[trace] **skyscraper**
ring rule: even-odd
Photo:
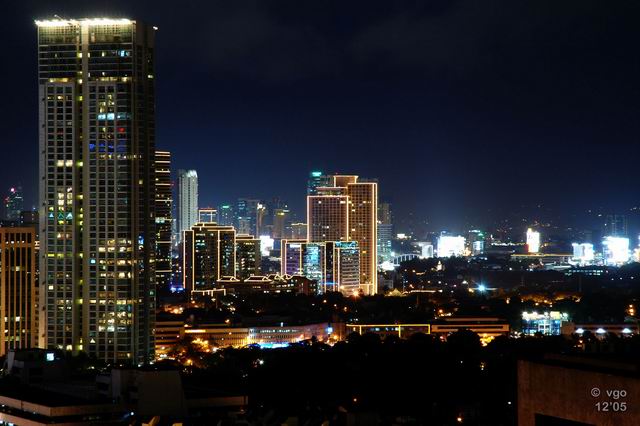
[[[0,268],[2,272],[0,276],[0,321],[1,325],[0,340],[0,355],[5,355],[11,349],[32,348],[38,345],[36,269],[36,240],[34,228],[16,227],[0,228]]]
[[[365,294],[377,294],[377,231],[378,199],[377,182],[358,180],[358,176],[348,175],[334,175],[330,187],[315,187],[316,194],[307,196],[307,206],[308,242],[323,242],[356,241],[358,245],[360,258],[360,287]]]
[[[261,268],[261,260],[260,239],[250,235],[240,234],[236,236],[236,277],[242,280],[246,279],[253,275],[259,275]]]
[[[349,197],[349,241],[357,241],[360,255],[360,285],[365,294],[372,295],[378,292],[377,261],[377,221],[378,199],[378,188],[376,182],[359,181],[356,176],[354,180],[346,183],[346,193]],[[338,185],[338,177],[336,175],[336,185]]]
[[[22,188],[19,186],[10,188],[9,192],[4,201],[5,215],[6,220],[14,221],[18,221],[20,218],[20,214],[24,207],[24,203],[22,191]]]
[[[183,285],[189,295],[193,297],[193,292],[210,290],[214,289],[218,280],[224,277],[235,277],[236,259],[235,245],[236,233],[233,227],[227,226],[221,226],[211,223],[197,223],[189,230],[184,232],[183,251],[182,257],[183,263]]]
[[[322,187],[327,187],[332,186],[332,177],[324,174],[320,171],[314,171],[310,173],[310,175],[307,184],[307,195],[317,195],[317,188]]]
[[[217,210],[217,224],[225,226],[234,226],[235,222],[235,214],[233,206],[226,204],[220,206]]]
[[[378,209],[378,263],[379,265],[385,262],[391,262],[392,258],[391,254],[392,250],[393,230],[391,210],[389,203],[380,203]]]
[[[178,175],[178,209],[177,213],[178,225],[178,241],[182,242],[182,232],[190,230],[193,225],[197,223],[198,219],[198,176],[196,170],[179,170]]]
[[[273,214],[273,228],[272,237],[275,239],[279,239],[286,238],[285,230],[290,219],[290,210],[285,208],[275,208]]]
[[[258,211],[260,203],[259,200],[254,199],[240,198],[237,203],[237,224],[236,228],[238,233],[259,236],[258,231]]]
[[[628,232],[627,217],[624,215],[614,214],[606,215],[603,231],[604,235],[608,236],[621,237],[628,237]]]
[[[38,29],[40,124],[40,219],[42,228],[40,258],[41,303],[45,310],[46,347],[74,351],[83,351],[107,362],[143,363],[154,359],[155,284],[155,134],[154,29],[139,22],[126,19],[92,19],[70,20],[55,19],[36,22]]]
[[[156,277],[157,285],[161,287],[165,287],[170,285],[172,273],[172,231],[173,219],[172,215],[173,207],[172,187],[171,178],[171,156],[170,152],[164,151],[156,151],[155,161],[156,173],[155,181],[156,193],[155,198],[156,220]]]

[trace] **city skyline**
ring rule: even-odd
[[[279,10],[253,2],[237,2],[225,8],[216,3],[172,11],[140,2],[133,5],[115,1],[109,15],[135,17],[159,26],[158,35],[167,47],[158,53],[158,147],[173,152],[175,167],[200,171],[204,205],[216,205],[243,197],[261,199],[278,196],[289,201],[292,211],[302,212],[305,202],[297,196],[305,190],[302,178],[314,169],[376,177],[384,182],[379,199],[393,203],[398,220],[420,224],[425,220],[436,227],[449,228],[465,222],[482,226],[492,214],[511,206],[543,204],[568,216],[600,207],[611,213],[624,213],[635,206],[632,155],[602,161],[601,151],[637,150],[632,142],[638,126],[631,119],[636,108],[629,95],[638,86],[633,76],[639,65],[632,56],[616,55],[612,46],[627,47],[633,30],[630,18],[637,6],[620,6],[604,9],[594,2],[567,2],[553,21],[544,15],[544,5],[489,5],[477,10],[469,5],[389,6],[367,2],[369,13],[356,19],[350,28],[333,27],[334,18],[355,16],[364,4],[341,5],[334,14],[296,3]],[[33,76],[18,70],[33,69],[32,19],[54,15],[95,16],[101,12],[73,0],[60,11],[42,2],[20,4],[7,28],[18,36],[13,55],[17,66],[2,70],[2,78],[28,90],[7,93],[12,107],[4,115],[13,124],[5,139],[21,157],[37,158],[34,105]],[[36,205],[36,169],[12,164],[0,172],[0,180],[12,185],[23,184],[27,206]],[[184,25],[201,22],[208,15],[215,39],[211,51],[197,51],[185,41]],[[405,21],[412,25],[398,34],[414,43],[400,50],[376,37],[376,31],[397,29]],[[177,64],[188,57],[198,70],[188,82],[180,80]],[[324,48],[318,48],[310,37],[301,33],[292,16],[306,22]],[[552,36],[554,29],[567,28],[570,18],[584,22],[561,39]],[[290,49],[278,52],[280,61],[268,62],[265,57],[293,39],[299,39]],[[401,189],[406,182],[417,182],[420,196],[407,198]],[[208,168],[208,152],[233,160]],[[247,53],[261,38],[265,43],[255,59]],[[355,154],[366,147],[371,147],[369,157],[354,162]],[[435,44],[428,41],[441,30],[448,38]],[[469,23],[470,38],[453,28]],[[492,31],[492,21],[508,22],[506,28]],[[530,62],[538,64],[533,77],[524,73]],[[482,25],[470,18],[471,11],[487,19]],[[568,189],[574,184],[598,194],[597,198],[582,190]],[[253,185],[266,176],[271,185]],[[512,53],[508,61],[503,58],[503,49]],[[233,172],[242,161],[244,173]],[[577,178],[574,168],[586,171]],[[596,22],[617,23],[602,27]],[[177,96],[183,86],[184,100]],[[391,60],[384,55],[393,49]],[[246,23],[237,16],[248,16]],[[426,53],[417,53],[420,45]]]

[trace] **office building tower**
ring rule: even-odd
[[[259,202],[256,207],[256,223],[255,236],[271,236],[272,232],[272,225],[268,223],[268,209],[266,205]]]
[[[155,211],[156,233],[156,251],[155,255],[156,269],[156,282],[159,287],[167,288],[170,285],[172,277],[172,246],[173,224],[173,201],[171,175],[171,156],[170,152],[164,151],[156,151],[155,156]]]
[[[307,236],[307,224],[305,223],[295,222],[297,223],[292,223],[290,227],[290,233],[289,238],[292,239],[302,239],[306,240]]]
[[[139,22],[123,19],[93,19],[71,20],[54,19],[36,22],[38,29],[40,124],[40,201],[41,241],[40,260],[41,302],[45,310],[46,346],[76,352],[82,351],[105,362],[145,363],[154,359],[155,296],[155,128],[154,29]]]
[[[319,292],[334,291],[341,291],[351,294],[360,290],[360,256],[357,242],[353,241],[331,242],[307,242],[303,240],[282,240],[281,253],[281,275],[301,275],[318,283],[317,288]]]
[[[310,175],[307,184],[307,195],[317,195],[317,188],[323,187],[327,187],[332,186],[332,177],[328,175],[324,175],[321,171],[314,171],[310,173]]]
[[[281,260],[280,264],[281,268],[280,275],[301,275],[303,268],[303,247],[306,243],[306,239],[285,239],[281,241]]]
[[[240,198],[237,204],[237,219],[236,228],[239,234],[246,234],[259,236],[257,220],[258,218],[258,205],[260,204],[259,200],[252,199]]]
[[[261,241],[253,236],[242,234],[236,235],[236,277],[239,279],[244,280],[253,275],[259,275],[261,270]]]
[[[11,221],[19,221],[21,212],[24,208],[24,203],[22,189],[20,186],[10,188],[8,193],[4,201],[5,215],[5,219]]]
[[[358,176],[348,175],[334,175],[330,187],[316,187],[316,194],[307,196],[307,218],[308,230],[307,241],[312,242],[323,242],[354,241],[358,243],[360,259],[360,287],[364,294],[377,294],[377,242],[378,190],[376,182],[359,180]]]
[[[359,291],[361,282],[360,273],[361,269],[360,264],[361,259],[359,247],[357,241],[350,241],[346,242],[326,242],[326,265],[325,269],[326,273],[322,288],[323,291],[340,291],[347,294],[352,294]]]
[[[485,236],[483,231],[479,230],[471,230],[468,232],[467,245],[467,249],[469,254],[473,256],[480,255],[484,253],[485,243]]]
[[[0,356],[6,355],[9,350],[16,349],[33,348],[38,346],[38,340],[37,281],[36,260],[37,262],[35,228],[29,227],[8,227],[0,229],[0,292],[0,320],[2,324],[0,335]]]
[[[606,215],[603,230],[604,235],[608,236],[619,237],[628,237],[628,232],[627,217],[624,215],[610,214]]]
[[[335,176],[336,187],[340,185],[341,177],[346,186],[346,193],[349,198],[349,240],[358,242],[360,258],[360,285],[365,294],[372,295],[378,292],[377,259],[377,221],[378,199],[378,188],[376,182],[359,181],[357,176]]]
[[[235,277],[236,265],[236,233],[234,228],[230,226],[222,226],[211,223],[198,223],[183,233],[184,240],[182,246],[182,256],[183,286],[191,298],[195,292],[210,290],[214,289],[218,280],[224,277]]]
[[[393,229],[391,211],[389,203],[380,203],[378,207],[378,266],[385,262],[392,262],[392,257],[391,253],[392,251]]]
[[[272,237],[275,239],[282,239],[287,237],[286,232],[287,227],[290,220],[290,213],[289,209],[283,208],[274,209],[273,216],[273,228]]]
[[[218,225],[229,226],[235,226],[235,213],[232,205],[221,205],[217,210],[217,221]]]
[[[196,170],[178,170],[178,203],[177,210],[178,232],[178,241],[182,242],[182,233],[191,229],[192,226],[198,222],[198,176]]]
[[[208,207],[209,208],[200,208],[198,211],[198,223],[217,223],[218,217],[218,213],[216,209]]]

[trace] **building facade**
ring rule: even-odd
[[[24,208],[24,202],[23,198],[22,187],[18,186],[19,187],[11,187],[4,201],[5,215],[5,219],[11,221],[18,221],[20,218],[20,214]]]
[[[376,182],[364,181],[353,175],[336,175],[332,177],[331,187],[315,187],[316,195],[307,195],[307,212],[308,234],[307,238],[309,242],[324,242],[357,241],[360,259],[360,290],[365,294],[369,295],[376,294],[378,290],[378,278],[377,274],[378,256],[378,190]]]
[[[195,291],[202,291],[214,289],[218,280],[224,277],[235,277],[236,261],[236,233],[233,227],[216,225],[211,223],[197,223],[189,230],[184,232],[183,250],[182,255],[183,285],[189,296]]]
[[[36,261],[37,261],[35,228],[25,227],[8,227],[0,229],[0,319],[3,331],[0,335],[0,356],[6,355],[10,350],[32,348],[37,347],[38,343],[37,281]]]
[[[255,275],[259,275],[261,270],[261,262],[260,239],[254,237],[254,236],[243,234],[238,234],[236,237],[236,278],[243,280]]]
[[[154,359],[155,277],[154,263],[156,230],[155,221],[155,134],[154,29],[141,23],[126,19],[93,19],[71,20],[54,19],[36,22],[38,29],[40,124],[40,208],[41,250],[40,261],[41,303],[47,313],[43,315],[46,347],[87,353],[107,362],[143,363]]]
[[[172,244],[173,222],[173,202],[171,176],[171,156],[170,152],[164,151],[156,151],[155,162],[155,185],[156,189],[155,198],[155,206],[156,212],[155,216],[156,228],[156,252],[155,256],[156,266],[156,282],[159,287],[169,287],[172,277]]]
[[[178,196],[177,217],[178,241],[182,242],[182,233],[191,229],[192,226],[198,222],[198,176],[196,170],[178,170]]]

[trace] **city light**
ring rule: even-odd
[[[526,233],[526,237],[527,251],[530,253],[539,253],[540,249],[540,243],[541,239],[540,237],[540,233],[529,228]]]
[[[595,257],[595,253],[593,244],[589,243],[572,243],[573,252],[573,256],[572,260],[577,263],[581,265],[585,265],[593,263]]]
[[[603,240],[602,244],[603,246],[603,259],[606,266],[619,266],[629,262],[630,258],[629,239],[624,237],[606,236]]]
[[[437,253],[438,257],[456,257],[463,256],[465,252],[465,243],[466,239],[461,236],[442,235],[438,238],[437,247]]]

